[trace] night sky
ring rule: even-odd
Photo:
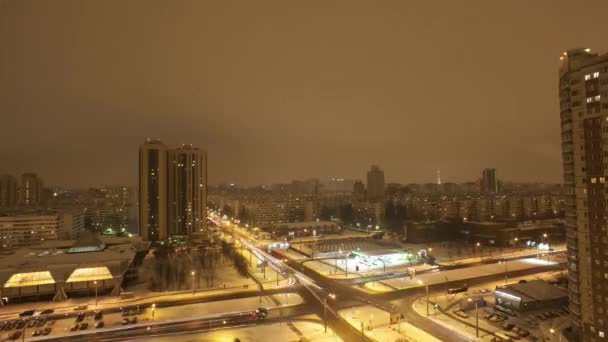
[[[74,187],[107,184],[136,184],[138,145],[147,137],[161,138],[168,146],[189,143],[208,149],[210,183],[229,181],[244,184],[271,183],[311,177],[362,178],[372,162],[384,168],[388,182],[434,182],[436,168],[441,168],[443,180],[458,182],[477,179],[484,167],[497,167],[499,177],[506,180],[562,182],[560,148],[557,73],[560,52],[573,47],[588,47],[599,53],[608,51],[608,1],[486,1],[176,1],[59,1],[0,0],[0,173],[39,172],[47,184]]]

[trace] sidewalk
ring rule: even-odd
[[[389,313],[370,305],[341,310],[339,312],[340,316],[356,329],[360,331],[363,325],[365,335],[372,340],[380,342],[391,341],[399,341],[399,339],[410,342],[439,342],[441,341],[422,330],[406,322],[402,322],[399,324],[390,325],[390,317]]]

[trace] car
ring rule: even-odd
[[[45,336],[49,334],[51,334],[49,333],[53,330],[52,329],[51,327],[45,327],[42,331],[42,335],[46,335]]]
[[[132,324],[137,324],[138,320],[137,317],[132,317],[129,323]]]
[[[103,328],[105,324],[104,325],[104,321],[101,320],[99,321],[95,324],[95,328]]]
[[[261,307],[256,309],[256,315],[259,317],[266,317],[268,314],[268,309],[264,307]]]
[[[99,320],[103,318],[103,314],[102,311],[96,311],[94,315],[94,320]]]
[[[11,340],[15,340],[20,338],[22,334],[22,331],[20,330],[18,330],[9,335],[8,339]]]
[[[79,325],[80,324],[76,323],[70,328],[70,331],[75,331],[79,329]]]
[[[504,323],[502,326],[503,330],[509,331],[510,330],[511,330],[516,326],[512,323]]]
[[[76,306],[74,309],[74,311],[78,311],[85,310],[88,308],[88,305],[78,305],[80,306]]]
[[[492,291],[486,288],[483,288],[478,291],[481,293],[488,293]]]
[[[522,337],[526,337],[530,335],[530,332],[528,330],[524,329],[522,329],[520,328],[517,333]]]
[[[16,329],[21,329],[25,327],[26,325],[26,321],[24,320],[21,320],[17,321],[17,322],[15,326]]]
[[[88,323],[86,322],[84,322],[80,324],[79,330],[86,330],[88,327]]]
[[[53,325],[57,322],[55,320],[50,320],[47,325]]]
[[[32,332],[32,336],[40,336],[42,334],[42,330],[41,329],[37,329]]]
[[[13,329],[15,325],[15,321],[6,321],[3,330],[7,331]]]
[[[40,315],[46,315],[54,313],[54,309],[46,309],[42,311],[41,310]]]
[[[140,306],[138,304],[135,310],[135,313],[138,314],[142,314],[143,312],[143,308]]]
[[[506,334],[505,335],[514,340],[519,340],[522,338],[519,335],[513,332],[509,331],[508,331],[504,333]]]
[[[35,312],[35,310],[28,310],[21,312],[19,315],[19,317],[33,316]]]
[[[41,318],[37,320],[36,321],[36,325],[34,326],[39,327],[45,326],[43,325],[46,323],[46,319],[45,318]]]
[[[31,320],[27,321],[27,327],[30,328],[34,327],[36,325],[37,321],[34,319],[29,319]]]
[[[124,318],[121,323],[123,325],[127,325],[129,324],[129,320],[128,318]]]
[[[80,322],[84,320],[85,317],[85,313],[84,312],[80,312],[77,316],[76,318],[76,322]]]

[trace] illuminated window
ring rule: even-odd
[[[54,284],[55,282],[49,271],[45,271],[41,272],[35,272],[25,273],[13,274],[4,285],[5,288],[18,287],[34,286],[48,284]]]
[[[585,75],[585,80],[590,80],[591,79],[591,75],[590,74],[586,74],[588,75]]]
[[[593,102],[593,97],[588,97],[587,99],[586,97],[586,102],[589,103]]]
[[[74,270],[66,282],[81,282],[90,281],[111,279],[113,278],[110,272],[107,267],[94,267],[90,268],[81,268]]]
[[[594,97],[595,101],[599,101],[601,97],[600,95],[597,95]]]
[[[592,178],[591,179],[591,183],[594,184],[596,183],[596,178],[594,177]]]
[[[593,78],[598,78],[600,73],[598,72],[594,72],[593,74]]]

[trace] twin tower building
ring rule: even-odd
[[[207,158],[206,151],[189,145],[183,145],[178,148],[170,149],[159,140],[152,140],[148,139],[140,146],[139,153],[139,234],[144,241],[163,242],[173,238],[187,237],[194,240],[205,236],[207,216]]]

